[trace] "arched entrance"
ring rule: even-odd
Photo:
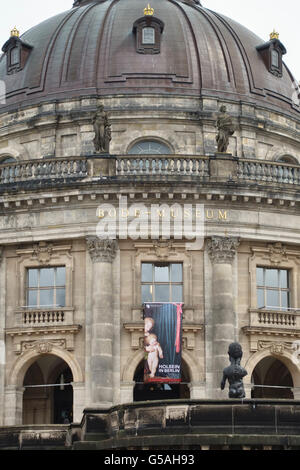
[[[23,385],[25,390],[23,396],[23,424],[61,424],[73,422],[73,389],[71,384],[73,381],[73,376],[71,370],[65,361],[54,355],[46,354],[37,358],[35,362],[30,366],[25,374]]]
[[[190,392],[188,384],[190,383],[190,379],[187,367],[184,361],[182,361],[182,384],[143,384],[144,374],[144,359],[139,364],[137,368],[134,376],[134,380],[136,383],[133,394],[133,400],[136,401],[162,400],[179,399],[190,399]]]
[[[254,386],[251,393],[251,398],[292,399],[294,398],[292,387],[294,386],[292,376],[286,365],[274,356],[267,356],[258,363],[253,371],[251,382]]]

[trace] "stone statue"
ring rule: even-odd
[[[100,105],[92,120],[94,128],[95,134],[94,143],[95,149],[97,153],[109,153],[109,146],[111,139],[111,126],[109,123],[107,114],[104,110],[103,105]]]
[[[235,131],[235,126],[234,126],[232,118],[227,114],[225,106],[221,106],[219,115],[217,119],[216,126],[218,130],[218,134],[216,139],[218,146],[218,153],[226,153],[229,143],[229,136],[233,135]]]
[[[239,343],[232,343],[229,347],[228,353],[231,365],[224,369],[223,374],[223,378],[221,384],[221,390],[224,390],[227,379],[229,383],[229,398],[245,398],[245,392],[243,383],[243,379],[247,374],[247,372],[240,364],[241,359],[243,354],[241,346]]]

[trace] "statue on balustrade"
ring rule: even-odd
[[[94,141],[95,151],[98,153],[102,153],[109,154],[109,149],[111,138],[111,126],[109,122],[107,113],[104,110],[103,105],[99,105],[98,109],[93,118],[92,122],[94,127],[95,135]]]
[[[247,375],[247,372],[240,364],[243,354],[241,345],[238,343],[232,343],[229,347],[228,354],[231,365],[224,369],[223,374],[223,378],[221,384],[221,390],[224,390],[227,379],[229,383],[229,398],[246,398],[243,382],[243,378]]]
[[[226,106],[222,105],[220,109],[220,112],[217,119],[216,124],[218,132],[216,139],[218,146],[218,153],[226,153],[229,145],[229,137],[233,135],[235,131],[235,127],[231,116],[227,114]]]

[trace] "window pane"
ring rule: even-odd
[[[172,288],[172,302],[181,302],[183,301],[183,297],[182,286],[180,285],[173,285]]]
[[[153,281],[152,277],[153,273],[153,265],[149,263],[142,263],[142,282],[151,282]]]
[[[54,293],[53,289],[46,289],[44,290],[40,290],[40,306],[53,306],[54,302]]]
[[[54,269],[52,268],[44,268],[40,270],[40,287],[54,286]]]
[[[162,266],[164,267],[159,266],[155,266],[155,282],[168,282],[169,280],[169,266]]]
[[[262,289],[257,289],[257,308],[261,308],[265,307],[264,292],[264,290]]]
[[[268,287],[279,287],[279,282],[278,277],[279,271],[276,269],[266,269],[265,272],[265,285]]]
[[[154,28],[148,27],[145,28],[144,27],[142,32],[143,36],[143,44],[154,44],[155,42],[155,32]]]
[[[281,270],[280,273],[280,287],[283,288],[288,288],[288,271],[286,270]]]
[[[65,286],[65,269],[64,267],[60,267],[56,269],[56,286]]]
[[[31,290],[33,291],[28,291],[28,295],[27,304],[29,306],[36,307],[37,305],[37,291],[35,290]]]
[[[262,268],[257,268],[256,272],[257,286],[263,286],[264,284],[264,269]]]
[[[65,306],[65,289],[57,289],[56,292],[56,305],[63,307]]]
[[[153,286],[147,285],[142,285],[142,303],[149,302],[153,302],[153,299],[150,288]]]
[[[285,308],[289,308],[289,294],[290,293],[283,291],[281,293],[281,307]]]
[[[29,269],[28,272],[28,287],[37,287],[38,285],[38,270],[36,269]]]
[[[155,285],[155,301],[158,302],[169,302],[170,300],[169,289],[169,285]]]
[[[171,264],[171,282],[182,282],[182,264],[181,264],[173,263],[175,264]]]
[[[15,65],[18,64],[19,60],[19,49],[17,47],[13,47],[15,48],[11,49],[10,55],[11,61],[11,65]]]
[[[270,308],[276,308],[280,307],[279,302],[279,292],[277,291],[272,291],[268,290],[267,293],[267,307]]]
[[[272,65],[275,67],[279,67],[279,55],[278,51],[274,50],[273,49],[271,53],[272,61]]]

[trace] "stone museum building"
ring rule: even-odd
[[[8,36],[0,60],[0,79],[6,90],[0,101],[0,448],[151,449],[300,448],[300,172],[300,108],[298,84],[284,62],[284,38],[275,31],[263,39],[231,19],[208,9],[197,0],[99,0],[70,1],[70,10],[48,19],[23,34],[15,27]],[[181,384],[147,384],[143,382],[144,360],[144,331],[143,306],[143,302],[183,302]],[[223,369],[229,365],[228,346],[237,341],[243,349],[245,399],[228,399],[228,389],[220,390]],[[100,236],[105,227],[110,236]]]

